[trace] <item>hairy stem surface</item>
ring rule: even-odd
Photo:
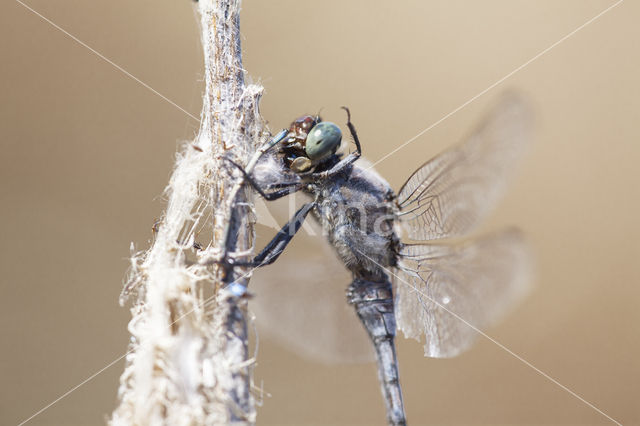
[[[253,361],[248,359],[246,299],[223,288],[231,279],[246,284],[246,277],[232,275],[211,259],[219,259],[221,253],[252,250],[254,224],[250,221],[251,201],[224,164],[222,155],[244,163],[262,134],[263,124],[258,112],[258,102],[263,88],[245,84],[245,72],[242,66],[239,25],[240,0],[201,0],[197,6],[200,14],[205,71],[205,88],[199,133],[193,141],[184,145],[177,157],[175,168],[166,191],[168,202],[163,218],[154,228],[158,232],[149,251],[132,254],[132,266],[123,295],[136,294],[129,326],[132,338],[125,368],[120,380],[119,403],[110,420],[111,425],[154,424],[177,425],[255,423],[254,401],[250,392]],[[234,201],[245,208],[233,209]]]

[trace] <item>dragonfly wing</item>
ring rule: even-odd
[[[496,321],[506,313],[528,290],[531,274],[530,256],[526,245],[518,231],[508,230],[459,245],[432,245],[420,244],[403,246],[400,264],[394,277],[396,292],[396,316],[398,328],[403,331],[404,335],[419,340],[425,335],[425,357],[450,357],[455,356],[470,346],[480,330]]]
[[[460,144],[442,153],[423,165],[411,176],[398,193],[398,203],[400,207],[399,219],[403,222],[410,238],[416,240],[428,240],[465,235],[474,229],[484,218],[503,193],[509,175],[528,143],[530,132],[529,113],[523,102],[513,95],[507,95],[467,139]]]
[[[277,266],[261,268],[255,271],[251,284],[251,292],[256,295],[250,302],[250,309],[255,315],[259,333],[279,342],[298,355],[328,364],[339,363],[370,362],[376,359],[373,347],[352,306],[347,303],[346,290],[352,278],[321,236],[321,229],[312,221],[306,221],[314,235],[306,234],[304,226],[278,261]]]

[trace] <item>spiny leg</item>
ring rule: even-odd
[[[280,231],[276,235],[254,259],[250,262],[232,261],[233,266],[259,267],[271,264],[276,261],[302,225],[307,215],[315,206],[315,201],[304,205],[298,210],[288,223],[284,225]]]
[[[248,173],[251,173],[253,169],[258,162],[262,156],[284,139],[287,136],[288,132],[287,130],[283,129],[278,134],[268,141],[262,144],[251,157],[247,164],[247,169]]]
[[[226,157],[223,157],[238,169],[243,175],[246,181],[264,198],[269,201],[275,200],[283,197],[297,191],[301,189],[303,185],[301,182],[279,183],[282,188],[276,191],[268,193],[265,193],[256,181],[249,175],[244,168],[232,160]]]
[[[355,127],[351,122],[351,118],[350,111],[347,107],[343,106],[341,108],[345,110],[347,114],[347,127],[348,127],[353,138],[354,142],[356,146],[356,151],[360,156],[361,154],[361,146]]]
[[[235,166],[240,169],[244,176],[255,189],[268,200],[273,200],[285,196],[293,191],[297,191],[301,187],[291,188],[295,185],[280,185],[280,187],[286,188],[267,195],[249,175],[262,156],[279,143],[287,136],[288,131],[283,129],[274,137],[260,146],[252,156],[245,169],[226,157],[222,158],[229,161]],[[227,278],[231,277],[231,272],[232,268],[228,258],[229,243],[231,236],[230,228],[231,220],[226,226],[223,235],[225,235],[225,240],[221,257],[225,272]],[[244,180],[236,183],[233,190],[235,195],[244,183]],[[236,200],[234,196],[232,209],[236,207]]]
[[[271,139],[263,144],[256,152],[256,156],[254,162],[254,163],[258,161],[263,155],[280,142],[288,135],[288,130],[283,129]]]

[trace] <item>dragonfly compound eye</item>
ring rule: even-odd
[[[311,129],[306,139],[305,151],[308,157],[312,160],[316,160],[321,159],[335,152],[340,144],[342,136],[341,131],[338,126],[330,122],[320,122]]]

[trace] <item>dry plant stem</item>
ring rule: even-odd
[[[136,291],[137,299],[132,309],[132,319],[129,325],[132,341],[118,392],[120,401],[110,420],[111,425],[192,425],[242,423],[255,423],[254,401],[250,393],[252,360],[248,360],[246,300],[222,288],[230,280],[246,280],[210,261],[229,251],[246,251],[252,248],[253,232],[250,201],[220,159],[224,154],[244,164],[261,134],[263,125],[257,106],[263,88],[245,84],[241,55],[239,24],[240,0],[202,0],[197,4],[200,14],[205,67],[205,89],[199,134],[193,142],[185,145],[177,158],[176,166],[167,189],[168,204],[153,245],[146,253],[133,254],[131,273],[123,295]],[[195,251],[192,247],[197,237],[204,249]],[[233,209],[234,200],[248,208]]]

